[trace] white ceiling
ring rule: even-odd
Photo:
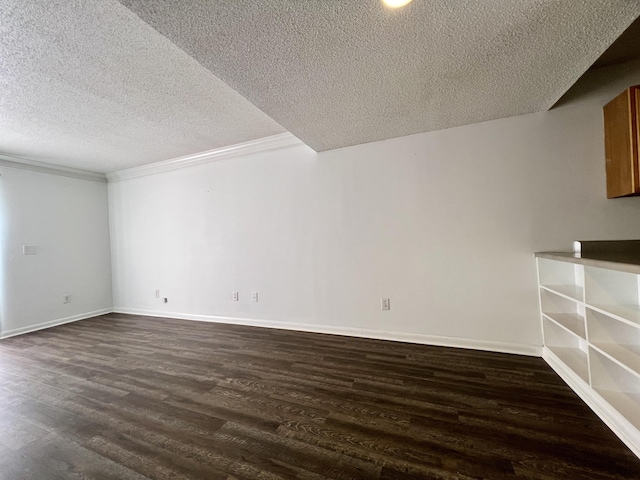
[[[452,1],[448,0],[417,0],[399,11],[386,10],[377,0],[342,1],[336,0],[237,0],[233,1],[177,0],[0,0],[0,153],[104,173],[205,151],[283,132],[285,128],[317,151],[549,109],[640,13],[640,0],[517,0]]]
[[[104,173],[217,148],[284,132],[283,128],[172,43],[116,1],[98,0],[0,0],[0,153],[76,168]]]

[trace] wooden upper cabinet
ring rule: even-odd
[[[607,198],[640,195],[640,169],[638,153],[638,147],[640,140],[639,122],[640,118],[640,84],[627,89],[604,107],[604,124],[607,186]]]

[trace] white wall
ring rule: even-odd
[[[111,309],[112,303],[107,184],[18,169],[2,167],[0,174],[0,334],[4,337],[63,322],[88,317]],[[37,255],[22,255],[22,245],[34,245],[38,247]],[[64,294],[71,294],[71,303],[63,304]]]
[[[293,327],[514,351],[536,351],[525,346],[541,344],[533,251],[570,248],[573,239],[607,239],[640,238],[640,198],[606,200],[601,106],[630,84],[640,83],[640,63],[597,71],[552,111],[351,147],[317,154],[304,146],[247,156],[109,184],[115,308],[122,311]],[[380,311],[380,296],[391,297],[392,311]],[[153,296],[157,287],[170,301],[164,305]],[[260,303],[250,303],[251,291],[259,291]],[[230,301],[233,290],[240,291],[240,303]]]

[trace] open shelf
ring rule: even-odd
[[[622,365],[632,370],[637,374],[640,375],[640,347],[636,345],[617,345],[609,343],[600,343],[596,342],[591,344],[600,351],[605,353],[614,359]]]
[[[590,354],[592,385],[595,390],[615,409],[637,428],[640,428],[640,377],[616,363],[606,356],[592,348]]]
[[[575,300],[583,301],[584,271],[582,266],[575,264],[542,258],[538,258],[538,269],[540,286],[551,291]]]
[[[559,313],[543,313],[546,317],[552,320],[561,326],[584,339],[586,338],[584,319],[581,315],[577,314]]]
[[[640,328],[620,321],[588,308],[586,312],[588,325],[590,343],[599,350],[603,352],[614,359],[625,367],[631,369],[640,376]]]
[[[586,332],[584,316],[584,306],[582,302],[577,302],[558,295],[545,289],[540,288],[540,296],[542,312],[545,316],[584,339],[586,339]]]
[[[640,326],[640,306],[636,305],[625,305],[603,304],[594,304],[590,303],[589,306],[604,313],[632,323]]]
[[[587,354],[579,348],[553,346],[547,345],[547,348],[556,355],[559,359],[579,376],[584,381],[588,383],[589,379]]]
[[[585,302],[590,305],[604,312],[635,323],[640,324],[640,304],[638,275],[636,274],[588,266],[585,269]]]
[[[595,391],[601,396],[616,410],[624,417],[632,423],[636,428],[640,429],[640,418],[638,418],[638,412],[640,409],[640,394],[636,393],[623,392],[619,391],[599,388],[595,388]]]
[[[583,288],[578,286],[572,285],[541,285],[542,288],[573,300],[579,301],[583,301]]]
[[[563,328],[547,318],[543,318],[544,338],[545,346],[561,360],[566,365],[586,382],[589,383],[588,363],[586,342],[576,335]]]

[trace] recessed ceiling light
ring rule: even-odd
[[[411,2],[413,0],[382,0],[382,3],[386,6],[392,8],[399,8],[404,6]]]

